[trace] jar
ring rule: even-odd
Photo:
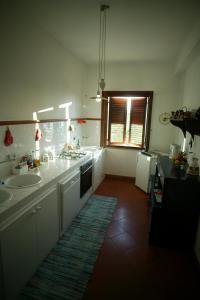
[[[198,176],[199,175],[199,171],[198,158],[194,157],[192,157],[188,168],[187,170],[187,174],[190,175],[194,175]]]

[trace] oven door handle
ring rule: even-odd
[[[83,175],[87,172],[93,167],[91,166],[90,166],[83,172],[81,172],[81,175]]]

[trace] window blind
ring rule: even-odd
[[[133,124],[144,124],[146,113],[146,108],[147,100],[146,98],[140,99],[135,98],[137,99],[132,99],[131,104],[131,112],[130,123]]]
[[[133,98],[131,102],[130,122],[129,135],[129,143],[136,145],[140,146],[138,147],[143,147],[144,145],[144,140],[145,122],[146,112],[147,98]]]
[[[111,144],[117,143],[120,144],[124,143],[125,137],[126,119],[127,113],[126,115],[127,107],[127,102],[125,98],[110,98],[109,121],[109,140]]]
[[[126,103],[126,99],[116,98],[110,98],[110,113],[109,120],[110,118],[110,123],[125,124],[126,122],[126,108],[127,104]]]

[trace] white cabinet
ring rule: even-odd
[[[94,156],[94,160],[93,175],[93,190],[95,193],[95,191],[100,184],[103,180],[105,175],[104,170],[105,150],[100,150],[102,151],[98,151]]]
[[[35,219],[33,207],[21,216],[14,222],[6,228],[5,228],[1,234],[1,257],[3,285],[3,291],[5,299],[9,299],[10,300],[14,299],[20,289],[32,275],[35,270],[36,263],[36,259],[35,224]]]
[[[66,177],[66,178],[59,182],[59,187],[61,202],[61,233],[63,233],[68,227],[71,223],[72,221],[79,212],[82,207],[82,200],[80,197],[80,171],[78,168],[78,170],[74,172],[71,176]]]
[[[3,283],[3,299],[11,300],[16,298],[20,290],[32,276],[42,259],[46,256],[58,239],[58,209],[57,192],[56,188],[52,188],[48,192],[44,193],[34,201],[34,203],[22,212],[21,212],[1,228],[0,236],[1,256],[1,264]]]
[[[55,244],[58,239],[59,233],[59,221],[58,208],[57,193],[57,189],[53,187],[46,195],[42,197],[41,201],[37,203],[36,207],[35,205],[36,212],[35,217],[36,215],[36,227],[37,247],[37,255],[38,263],[40,263],[46,256]]]

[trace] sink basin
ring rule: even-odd
[[[5,181],[5,185],[9,187],[15,188],[19,188],[30,187],[35,185],[41,182],[42,178],[39,175],[35,174],[20,174],[22,175],[18,175],[10,177]]]
[[[5,201],[10,200],[12,198],[12,194],[8,191],[4,189],[0,189],[0,203],[4,202]]]

